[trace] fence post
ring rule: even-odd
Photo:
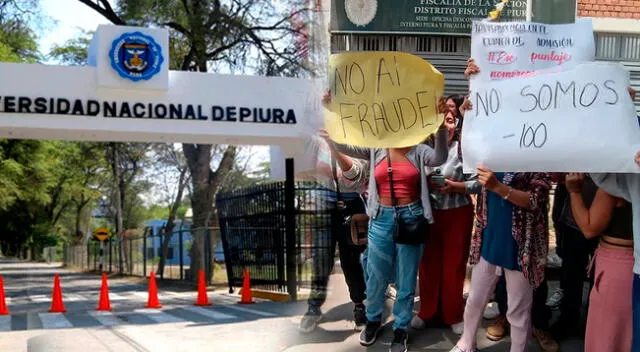
[[[119,234],[118,252],[119,254],[119,268],[118,270],[121,276],[122,275],[124,274],[124,261],[123,263],[124,251],[123,244],[124,240],[124,236],[120,236]]]
[[[108,246],[109,248],[109,273],[112,273],[112,245],[113,239],[111,238],[109,238]]]
[[[147,263],[147,231],[145,228],[145,231],[143,233],[143,277],[146,277],[147,273],[146,265]],[[152,248],[153,246],[153,237],[152,239]]]
[[[286,158],[285,163],[286,176],[285,185],[285,223],[286,245],[286,253],[287,289],[292,301],[297,301],[297,281],[295,248],[296,242],[296,228],[295,199],[295,183],[294,162],[294,158]]]
[[[203,231],[205,237],[204,240],[205,244],[204,249],[204,257],[205,271],[207,280],[207,284],[211,285],[211,273],[212,269],[211,264],[211,240],[209,230],[210,232],[210,228],[204,228]],[[195,275],[194,273],[191,274]]]
[[[179,240],[178,239],[179,245],[179,264],[180,276],[180,280],[184,280],[184,272],[183,265],[184,267],[183,254],[183,231],[181,228],[178,232]]]
[[[131,237],[129,240],[129,262],[128,260],[129,266],[128,274],[130,275],[134,275],[133,270],[134,272],[133,253],[133,240]]]

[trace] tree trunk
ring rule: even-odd
[[[220,163],[215,172],[210,169],[212,145],[203,145],[183,144],[183,151],[191,174],[192,188],[191,202],[193,214],[192,232],[193,240],[193,244],[190,252],[192,280],[195,282],[200,269],[204,269],[209,278],[214,277],[211,268],[205,268],[205,255],[212,255],[211,251],[205,251],[206,242],[205,238],[208,234],[207,229],[210,225],[209,221],[213,210],[213,199],[221,182],[229,171],[233,167],[237,150],[236,146],[230,146],[225,150]]]
[[[204,269],[204,238],[201,234],[201,230],[207,226],[206,221],[208,214],[211,210],[212,201],[210,197],[210,190],[209,180],[212,145],[201,145],[183,144],[183,150],[191,173],[192,187],[191,204],[193,213],[192,228],[191,232],[193,239],[190,255],[192,279],[194,282],[200,269]]]
[[[81,205],[77,204],[76,207],[75,229],[75,237],[77,238],[81,238],[83,237],[83,233],[81,229],[81,224],[82,210],[83,210]]]
[[[173,235],[173,231],[175,220],[176,214],[182,202],[183,195],[186,184],[185,180],[187,171],[185,166],[181,171],[179,181],[177,193],[175,200],[172,205],[164,232],[164,237],[162,245],[162,249],[157,271],[160,277],[163,277],[166,259],[168,255],[168,249],[170,241]]]

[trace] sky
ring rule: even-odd
[[[99,14],[76,0],[42,0],[42,10],[53,22],[45,27],[39,34],[39,47],[41,52],[46,55],[54,44],[62,45],[68,40],[76,37],[82,32],[81,29],[87,31],[96,30],[100,24],[108,24],[110,23]],[[259,163],[269,160],[269,148],[264,146],[259,146],[248,149],[241,158],[251,155],[250,164],[250,168],[256,167]],[[56,64],[50,60],[46,62],[50,64]],[[112,0],[112,4],[116,3]]]

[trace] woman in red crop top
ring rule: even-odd
[[[447,160],[448,152],[448,131],[443,122],[436,134],[434,147],[423,144],[405,148],[377,149],[335,144],[338,151],[355,158],[370,160],[370,175],[368,193],[368,214],[371,218],[369,225],[366,274],[367,278],[367,290],[366,311],[368,324],[360,336],[361,345],[368,346],[374,343],[380,330],[382,314],[385,308],[385,293],[390,279],[394,277],[397,290],[396,299],[393,306],[394,324],[394,336],[391,346],[392,351],[406,351],[408,338],[407,330],[412,317],[419,262],[423,251],[423,245],[402,244],[394,242],[395,215],[404,223],[413,224],[423,220],[433,223],[429,189],[424,166],[439,166]],[[388,169],[390,162],[396,207],[391,196]],[[330,102],[330,94],[327,90],[323,98],[324,103]]]

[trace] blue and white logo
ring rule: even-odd
[[[109,56],[112,68],[123,78],[136,82],[142,80],[149,80],[155,75],[160,72],[164,59],[162,55],[162,49],[158,43],[151,37],[139,32],[130,32],[123,34],[114,41],[109,52]]]

